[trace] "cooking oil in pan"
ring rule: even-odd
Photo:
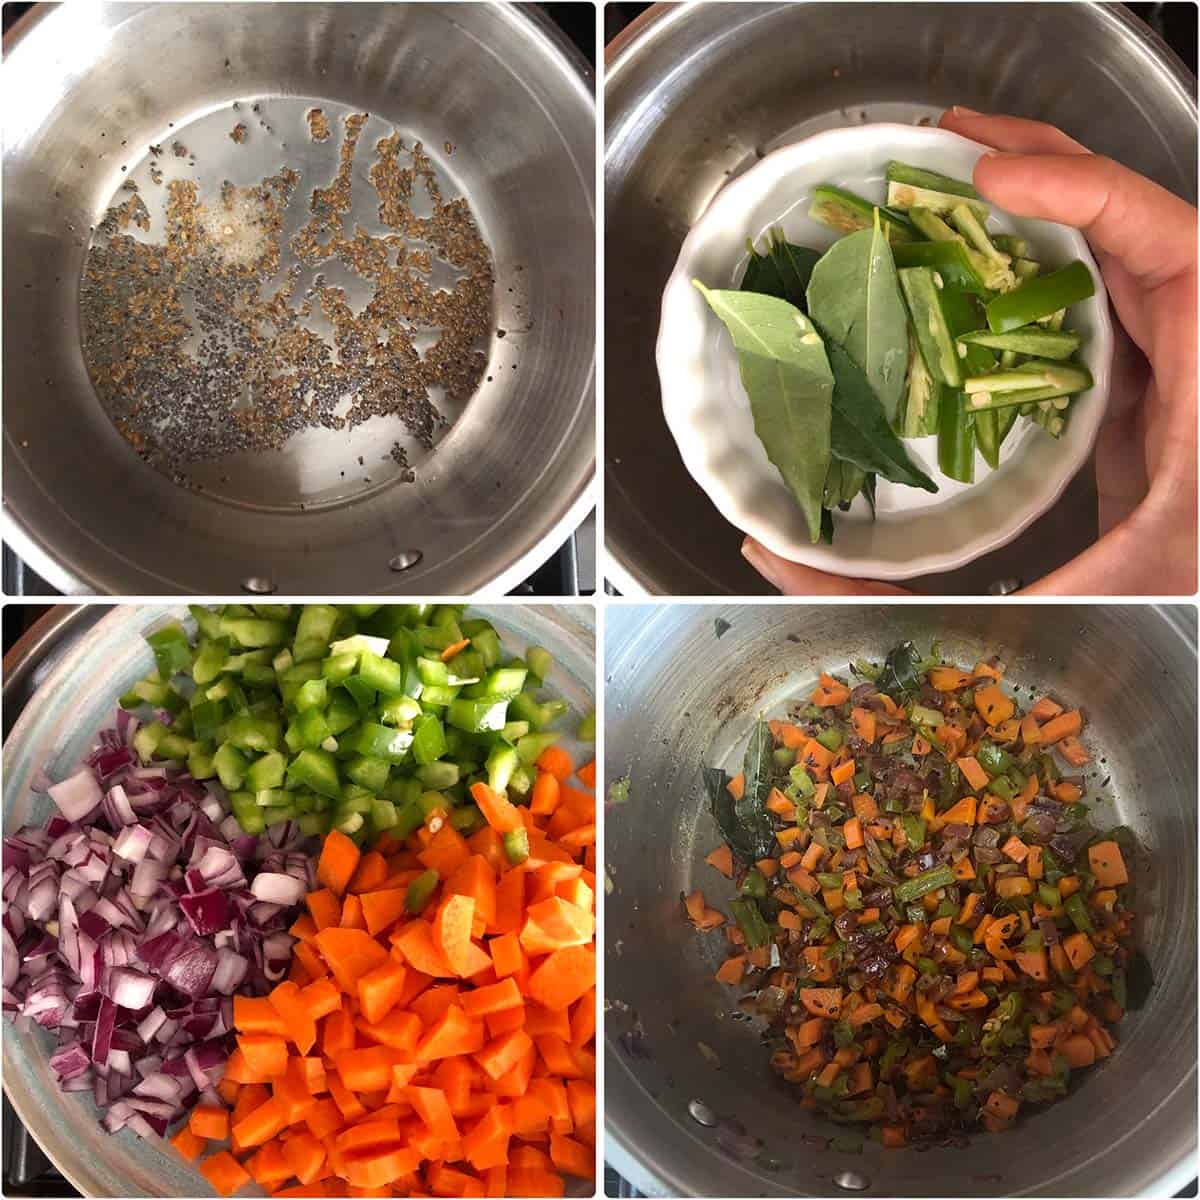
[[[449,144],[428,147],[380,118],[325,101],[275,97],[222,106],[168,132],[125,176],[89,246],[80,293],[85,360],[104,410],[141,457],[179,482],[229,502],[271,508],[313,507],[342,502],[397,481],[411,482],[485,375],[494,304],[494,263],[467,200],[452,185]]]

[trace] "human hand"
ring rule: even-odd
[[[1109,159],[1094,155],[1056,128],[1042,123],[954,108],[941,116],[941,127],[996,148],[976,164],[972,182],[983,197],[1014,215],[1040,218],[1079,228],[1091,244],[1118,318],[1142,355],[1121,385],[1114,387],[1096,449],[1100,537],[1090,548],[1019,594],[1193,594],[1197,588],[1197,210],[1160,186]],[[782,559],[748,537],[741,552],[762,576],[787,595],[904,595],[906,590],[881,583],[839,577]]]

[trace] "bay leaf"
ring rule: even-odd
[[[884,414],[883,409],[863,371],[844,348],[834,340],[828,340],[826,346],[827,357],[834,377],[834,389],[831,428],[831,449],[834,457],[853,464],[865,472],[873,472],[893,482],[937,493],[937,485],[912,460]]]
[[[893,419],[904,390],[908,351],[908,321],[890,245],[881,231],[877,214],[874,226],[839,239],[815,265],[807,289],[808,313],[827,338],[841,344],[866,376],[890,423]]]
[[[810,320],[793,305],[781,299],[755,293],[707,289],[697,280],[694,284],[729,331],[738,354],[740,376],[750,402],[756,434],[804,514],[812,542],[821,536],[821,503],[829,462],[833,377],[821,337]]]

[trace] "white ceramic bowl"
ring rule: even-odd
[[[772,153],[720,192],[688,235],[664,292],[657,355],[664,415],[687,468],[726,519],[784,558],[839,574],[880,579],[899,579],[956,568],[1008,542],[1053,505],[1091,452],[1107,404],[1113,343],[1106,290],[1084,237],[1071,227],[994,212],[988,228],[1026,236],[1039,260],[1051,270],[1078,258],[1089,266],[1097,283],[1094,297],[1070,309],[1070,327],[1085,336],[1080,356],[1094,376],[1094,387],[1073,402],[1065,434],[1056,441],[1026,420],[1019,420],[1002,446],[999,469],[992,471],[977,453],[974,485],[959,484],[937,470],[936,437],[905,440],[909,453],[939,485],[937,494],[878,480],[876,520],[860,496],[847,514],[835,514],[834,545],[811,544],[802,512],[758,441],[730,337],[691,282],[696,278],[711,288],[737,288],[748,259],[747,238],[758,244],[771,227],[780,227],[791,242],[825,250],[838,238],[834,231],[808,218],[813,190],[822,183],[833,183],[871,199],[883,199],[886,163],[893,158],[968,181],[986,147],[945,130],[897,124],[872,124],[825,132]]]

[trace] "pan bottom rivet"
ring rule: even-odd
[[[395,572],[401,572],[410,569],[418,564],[424,556],[422,551],[414,549],[400,552],[389,560],[389,568]]]
[[[241,586],[244,591],[255,594],[270,594],[277,591],[277,584],[269,578],[253,576],[243,580]]]
[[[1019,590],[1022,586],[1022,580],[1013,578],[1006,578],[997,580],[990,584],[988,590],[990,595],[995,595],[1002,596],[1011,594]]]
[[[852,1191],[865,1191],[870,1185],[869,1180],[858,1172],[847,1170],[838,1173],[834,1178],[835,1184],[842,1189]]]
[[[718,1118],[711,1108],[703,1101],[698,1099],[694,1099],[689,1102],[688,1107],[689,1114],[698,1124],[708,1127],[715,1127],[718,1123]]]

